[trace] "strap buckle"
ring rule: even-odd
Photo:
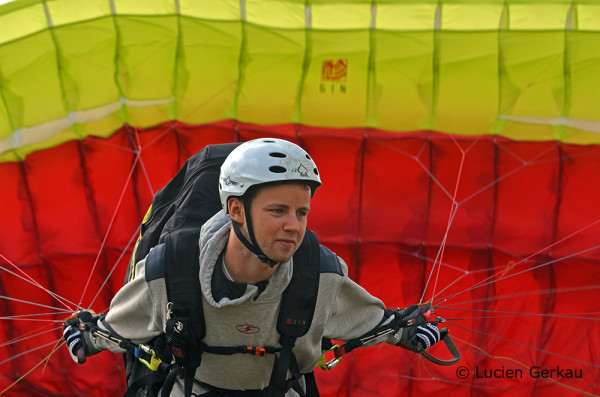
[[[246,353],[251,354],[257,357],[264,357],[266,353],[266,349],[262,347],[255,347],[247,346],[246,349]]]

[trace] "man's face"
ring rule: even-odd
[[[293,255],[304,238],[307,224],[307,216],[310,209],[311,192],[308,187],[300,184],[282,184],[262,187],[252,201],[251,208],[251,214],[255,237],[260,248],[271,259],[279,263],[287,262]]]

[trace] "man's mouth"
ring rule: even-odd
[[[287,239],[281,239],[276,241],[278,241],[278,242],[287,248],[292,248],[295,244],[295,240]]]

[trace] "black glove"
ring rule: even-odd
[[[427,349],[442,339],[449,331],[445,328],[440,331],[437,327],[437,322],[428,322],[423,315],[432,309],[430,304],[420,306],[416,305],[409,306],[405,309],[399,311],[402,321],[404,325],[400,339],[397,345],[414,352],[419,352]]]
[[[67,347],[72,358],[76,363],[81,364],[86,363],[86,357],[97,353],[98,351],[92,346],[89,325],[95,325],[99,316],[90,311],[81,311],[67,318],[63,324],[63,338],[65,339]]]

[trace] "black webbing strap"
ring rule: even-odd
[[[320,397],[320,395],[317,386],[315,377],[314,372],[312,372],[304,374],[304,376],[306,387],[306,396],[309,397]]]
[[[397,311],[390,309],[386,309],[383,322],[388,322],[384,325],[380,325],[363,335],[355,339],[351,340],[340,346],[334,349],[335,358],[339,358],[357,348],[361,347],[365,344],[377,339],[388,334],[396,334],[404,324]]]
[[[292,375],[292,378],[286,382],[286,390],[293,389],[301,397],[319,397],[320,395],[317,387],[316,380],[314,376],[314,372],[310,372],[305,374],[301,374],[297,361],[292,351],[290,359],[289,369]],[[306,391],[303,390],[300,381],[303,376],[305,380]]]
[[[204,382],[198,382],[200,386],[209,391],[202,394],[203,397],[220,397],[224,396],[229,397],[266,397],[266,389],[257,389],[235,390],[219,388],[211,385]]]
[[[135,397],[139,389],[143,387],[152,387],[152,385],[158,384],[162,383],[165,378],[167,374],[164,370],[160,369],[158,371],[149,373],[138,378],[128,386],[128,388],[122,397]]]
[[[166,377],[162,387],[160,395],[166,397],[170,396],[176,380],[181,375],[183,375],[184,383],[184,396],[192,396],[193,385],[195,380],[194,376],[196,368],[184,368],[177,366],[172,370],[170,371]]]
[[[271,377],[269,387],[267,393],[267,397],[283,397],[287,390],[286,379],[293,347],[297,338],[289,336],[282,336],[280,340],[282,348],[279,358],[276,355],[274,366]]]
[[[192,368],[188,367],[189,368],[184,368],[184,396],[189,397],[187,396],[191,397],[192,393],[196,368]]]
[[[247,212],[246,219],[248,229],[252,242],[248,241],[242,232],[238,223],[232,220],[231,224],[236,235],[238,239],[242,242],[244,246],[258,257],[260,261],[267,264],[271,267],[274,267],[277,263],[265,255],[260,248],[254,237],[253,229],[250,214],[251,213]],[[248,207],[245,211],[249,211]],[[246,200],[243,201],[246,203]]]
[[[202,354],[203,352],[219,355],[247,354],[259,357],[263,357],[267,354],[273,354],[281,352],[282,348],[278,347],[267,346],[263,347],[249,346],[209,346],[204,343],[200,342],[200,347]]]
[[[246,193],[242,198],[247,226],[248,233],[251,240],[252,245],[256,248],[256,252],[249,248],[251,252],[256,253],[260,261],[267,264],[271,267],[277,266],[277,262],[268,257],[261,249],[257,242],[254,234],[254,230],[251,215],[251,206],[250,199]],[[243,244],[247,246],[245,239],[240,238]],[[236,236],[240,237],[236,230]],[[237,222],[231,222],[235,224]]]
[[[293,275],[290,283],[283,294],[277,324],[277,329],[281,336],[280,341],[282,350],[276,358],[270,381],[267,396],[272,397],[280,397],[284,395],[288,388],[286,381],[291,358],[293,355],[292,350],[295,345],[296,339],[306,334],[310,328],[312,322],[318,294],[320,274],[320,247],[316,235],[307,229],[304,238],[293,259]],[[300,377],[299,373],[293,377]]]
[[[164,396],[170,396],[171,393],[176,379],[179,374],[181,370],[181,368],[178,369],[180,370],[175,369],[171,370],[166,377],[161,390],[161,395]]]

